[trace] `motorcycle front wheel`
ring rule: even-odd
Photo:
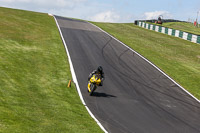
[[[92,84],[91,83],[90,89],[91,87],[90,97],[92,95],[96,88],[96,85]]]

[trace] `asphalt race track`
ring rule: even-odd
[[[114,133],[200,133],[200,103],[198,102],[175,84],[154,67],[129,49],[94,26],[86,22],[55,16],[58,22],[67,45],[70,54],[77,78],[84,100],[91,111],[109,133]],[[105,78],[103,87],[99,87],[94,94],[94,96],[89,96],[87,89],[87,80],[89,73],[98,67],[100,65],[104,68]]]

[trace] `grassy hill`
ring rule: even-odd
[[[67,88],[67,84],[71,77],[66,54],[57,28],[54,19],[46,14],[4,8],[0,7],[0,87],[0,133],[27,133],[31,132],[40,133],[59,133],[63,132],[74,133],[79,133],[102,132],[100,128],[90,116],[81,102],[73,83],[71,88]]]
[[[127,24],[105,23],[94,23],[94,24],[111,34],[129,46],[148,59],[160,68],[171,77],[180,84],[186,89],[199,99],[200,99],[200,84],[199,86],[200,80],[200,45],[174,37],[148,30],[135,25],[132,23]]]

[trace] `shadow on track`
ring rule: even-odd
[[[104,97],[109,98],[113,97],[116,98],[116,96],[104,93],[97,92],[93,92],[92,96],[97,97]]]

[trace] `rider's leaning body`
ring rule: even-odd
[[[89,81],[91,77],[95,74],[99,74],[100,76],[101,82],[99,86],[102,86],[103,84],[103,80],[105,79],[104,76],[103,68],[100,66],[95,70],[93,71],[89,74],[88,81]]]

